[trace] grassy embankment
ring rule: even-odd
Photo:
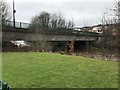
[[[29,52],[23,53],[18,52],[14,53],[8,52],[4,52],[3,55],[3,71],[2,76],[3,74],[3,80],[8,83],[11,87],[16,88],[44,88],[42,87],[50,88],[54,87],[59,88],[66,88],[64,87],[71,88],[117,88],[118,86],[118,62],[108,61],[97,60],[83,57],[75,56],[70,56],[57,54],[43,53]]]

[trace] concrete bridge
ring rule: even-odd
[[[54,29],[50,30],[37,30],[31,29],[29,28],[29,24],[17,23],[16,25],[18,26],[14,27],[12,25],[14,24],[9,24],[11,23],[7,24],[2,27],[2,31],[0,31],[1,34],[2,32],[2,41],[5,42],[11,41],[22,40],[30,42],[34,42],[35,40],[35,42],[40,41],[53,42],[51,43],[59,42],[60,47],[58,48],[63,48],[63,46],[65,50],[66,49],[66,45],[68,47],[67,45],[73,41],[75,42],[74,45],[74,49],[78,50],[80,47],[81,46],[86,46],[86,50],[89,51],[92,45],[92,42],[97,41],[99,37],[100,37],[102,36],[97,33],[88,32],[82,31],[77,31],[70,29],[71,30],[67,29],[58,29],[52,30]],[[64,44],[61,43],[64,42]]]
[[[42,30],[38,32],[35,31],[37,30],[32,30],[27,28],[17,27],[7,26],[3,26],[2,29],[2,40],[5,41],[18,40],[33,41],[70,41],[74,40],[75,41],[94,41],[98,39],[99,36],[100,38],[99,34],[84,32],[73,31],[70,33],[66,32],[62,31],[64,32],[60,32],[56,30],[52,31],[53,30]]]

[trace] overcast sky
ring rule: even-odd
[[[15,1],[16,17],[16,21],[24,22],[29,23],[32,17],[36,15],[37,14],[38,14],[42,11],[46,11],[50,13],[57,13],[61,12],[64,17],[64,18],[68,19],[72,19],[72,17],[75,24],[75,26],[81,26],[97,24],[101,23],[101,21],[102,13],[107,9],[113,8],[114,6],[114,0],[13,0]],[[6,0],[7,4],[8,4],[11,11],[12,13],[12,0]]]

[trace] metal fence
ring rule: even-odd
[[[30,26],[30,24],[28,23],[19,22],[15,22],[15,27],[19,28],[23,28],[28,29]],[[9,26],[14,27],[14,22],[12,21],[7,21],[3,22],[4,27],[5,26]]]

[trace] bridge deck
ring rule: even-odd
[[[3,40],[14,40],[19,39],[31,41],[32,39],[32,41],[39,40],[54,41],[63,41],[78,40],[95,40],[99,37],[101,37],[101,35],[97,33],[90,32],[80,31],[76,31],[72,29],[61,28],[59,29],[60,28],[54,29],[48,29],[40,30],[32,29],[30,28],[30,24],[21,23],[17,22],[16,27],[13,27],[13,26],[12,22],[7,22],[6,24],[5,22],[2,28],[3,36]]]
[[[51,34],[63,34],[68,35],[66,34],[73,35],[78,35],[89,36],[98,37],[103,36],[98,33],[93,32],[79,31],[77,31],[72,29],[64,28],[50,29],[51,28],[44,30],[39,30],[38,28],[39,32],[40,33],[44,33],[48,34],[46,33]],[[6,21],[5,23],[4,21],[4,26],[7,27],[8,30],[15,30],[13,31],[18,30],[16,31],[21,30],[21,32],[28,32],[26,33],[31,32],[36,32],[37,30],[31,28],[31,24],[27,23],[19,22],[15,22],[15,27],[17,28],[13,28],[13,21]]]

